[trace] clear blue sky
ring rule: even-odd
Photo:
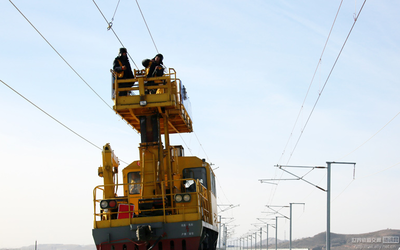
[[[256,229],[257,218],[271,218],[265,205],[287,206],[291,203],[306,203],[305,207],[297,205],[293,210],[293,238],[309,237],[326,230],[326,193],[302,181],[281,181],[278,185],[260,184],[259,179],[292,177],[275,168],[274,164],[317,166],[326,166],[326,161],[342,161],[357,162],[354,181],[351,165],[334,165],[332,172],[332,216],[331,231],[335,233],[358,234],[389,228],[399,228],[400,149],[400,117],[395,117],[400,111],[400,71],[399,2],[368,0],[328,81],[328,76],[354,21],[354,14],[359,12],[363,1],[344,1],[323,55],[319,60],[341,1],[139,1],[159,52],[164,54],[166,66],[174,68],[187,89],[191,100],[195,134],[174,135],[171,143],[184,145],[187,155],[196,155],[214,164],[218,180],[219,204],[241,205],[220,215],[235,218],[230,224],[232,237],[240,237]],[[121,46],[92,1],[32,1],[12,0],[18,8],[89,85],[106,101],[107,106],[69,67],[20,14],[9,1],[1,1],[0,8],[3,23],[0,27],[0,79],[67,126],[99,147],[109,142],[121,160],[128,162],[138,159],[139,134],[134,131],[110,109],[110,67]],[[96,174],[101,162],[101,151],[69,131],[0,83],[0,155],[2,160],[0,182],[2,200],[0,208],[0,247],[20,247],[35,243],[93,244],[91,233],[93,217],[92,190],[103,181]],[[122,0],[114,18],[113,28],[140,69],[142,60],[157,54],[135,1]],[[303,178],[321,187],[326,188],[326,170],[314,170]],[[118,1],[98,0],[97,4],[109,21],[112,17]],[[289,238],[289,222],[280,218],[278,238]],[[301,177],[306,173],[304,169],[289,169]],[[320,98],[309,120],[309,115],[320,93]],[[289,216],[288,208],[279,211]],[[302,105],[311,82],[311,87]]]

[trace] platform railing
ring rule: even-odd
[[[121,79],[117,79],[116,74],[117,73],[110,69],[112,76],[112,98],[115,102],[120,91],[126,91],[131,94],[137,94],[137,91],[141,92],[139,84],[140,80],[144,81],[144,90],[156,90],[160,89],[164,90],[166,89],[171,90],[171,85],[168,83],[179,82],[180,84],[180,79],[176,78],[176,72],[173,68],[169,68],[169,72],[168,73],[158,77],[151,77],[147,78],[146,76],[141,73],[144,70],[135,71],[135,77],[133,78]],[[128,83],[132,85],[132,87],[119,87],[119,83]],[[180,89],[182,88],[177,88],[177,100],[180,100],[180,94],[181,96]],[[138,94],[144,94],[143,92]]]
[[[123,119],[128,119],[128,123],[134,116],[135,126],[137,126],[136,110],[138,110],[138,114],[144,115],[141,110],[150,108],[153,109],[158,109],[162,107],[174,110],[173,113],[179,115],[188,128],[183,131],[179,131],[175,128],[173,132],[192,132],[192,120],[190,112],[187,108],[190,108],[190,102],[187,96],[186,90],[182,84],[181,80],[176,77],[176,71],[170,67],[169,73],[159,77],[146,78],[144,74],[143,70],[135,71],[135,78],[127,79],[116,79],[115,72],[111,71],[113,76],[112,93],[112,98],[114,102],[114,108],[118,113],[120,112]],[[118,87],[122,84],[133,85],[130,87]],[[125,93],[120,96],[121,92]]]
[[[134,213],[136,217],[143,212],[149,212],[162,211],[163,220],[165,223],[167,215],[182,214],[193,213],[193,210],[200,214],[203,220],[209,223],[211,223],[212,218],[210,209],[211,205],[209,200],[207,188],[202,185],[199,180],[189,179],[178,179],[180,180],[162,181],[161,183],[162,191],[162,195],[157,195],[137,196],[141,199],[161,199],[163,203],[163,208],[140,209],[135,207],[133,211],[131,211],[131,204],[129,196],[118,196],[111,198],[117,200],[117,204],[128,204],[128,210],[126,211],[109,212],[101,211],[100,207],[100,203],[103,199],[104,186],[113,186],[117,187],[128,188],[132,183],[102,185],[96,186],[93,191],[94,217],[94,221],[115,220],[118,218],[118,214],[128,214],[130,215]],[[166,194],[165,189],[166,184],[170,182],[172,187],[174,182],[181,182],[189,180],[193,180],[196,187],[196,192],[188,192],[186,188],[184,188],[179,192],[171,192],[170,194]],[[196,204],[187,203],[182,206],[177,206],[174,200],[175,194],[184,194],[187,193],[197,200]],[[132,221],[135,217],[127,216]],[[137,184],[142,185],[142,183],[134,183]]]

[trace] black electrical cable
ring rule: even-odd
[[[79,137],[92,145],[97,148],[101,150],[102,150],[102,148],[96,145],[73,130],[61,122],[45,111],[38,106],[34,103],[24,96],[7,84],[4,81],[0,80],[1,82],[17,94],[28,102],[35,107],[44,113],[52,119],[61,125],[65,128]]]
[[[299,112],[297,116],[296,120],[294,124],[291,132],[287,141],[284,149],[278,162],[278,165],[286,151],[286,149],[288,145],[293,134],[293,132],[296,126],[304,106],[304,104],[307,98],[311,87],[313,83],[314,79],[319,67],[321,61],[328,42],[334,26],[338,15],[341,8],[341,6],[343,2],[343,0],[342,0],[340,4],[335,17],[329,33],[327,38],[323,49],[317,64],[317,66],[315,70],[309,86],[302,104]]]
[[[28,102],[35,107],[48,116],[62,126],[79,137],[93,146],[101,150],[103,149],[90,141],[73,130],[60,121],[45,111],[34,103],[24,96],[17,91],[2,80],[0,80],[0,82],[1,82],[10,89]],[[121,160],[120,161],[128,165],[129,164]]]
[[[148,31],[154,45],[156,49],[157,53],[159,53],[158,49],[156,45],[152,35],[146,21],[142,11],[138,2],[138,0],[136,0],[137,5],[141,14],[143,19]]]
[[[299,137],[294,147],[294,148],[289,157],[288,162],[292,156],[298,144],[299,140],[300,140],[305,129],[309,121],[318,102],[320,98],[323,91],[327,84],[339,58],[346,44],[348,39],[363,8],[365,4],[366,0],[365,0],[357,16],[354,20],[353,24],[343,44],[335,61],[322,88],[314,105],[301,132]]]
[[[122,47],[126,47],[124,45],[114,30],[110,25],[110,24],[107,19],[104,15],[99,7],[95,1],[96,0],[92,0],[95,5],[99,11],[100,13],[103,17],[107,24],[109,29],[112,30],[112,31],[120,43]],[[139,69],[135,62],[132,58],[128,52],[128,55],[131,60],[134,64],[137,69]]]
[[[107,102],[90,86],[76,70],[69,64],[66,60],[51,44],[41,33],[30,21],[18,8],[11,0],[9,0],[10,2],[25,19],[35,30],[46,42],[57,54],[70,68],[91,90],[108,106],[111,110],[113,110],[111,106],[107,104]]]

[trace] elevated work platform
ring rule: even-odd
[[[113,109],[129,124],[140,133],[140,116],[149,116],[157,114],[163,114],[168,115],[168,124],[164,125],[164,119],[160,119],[160,131],[164,134],[164,126],[168,126],[168,133],[179,133],[192,132],[192,121],[190,115],[190,103],[187,97],[186,91],[180,80],[176,78],[176,73],[174,69],[170,68],[168,73],[161,77],[146,78],[144,70],[134,70],[135,78],[117,80],[114,76],[113,89],[113,95],[114,105]],[[122,88],[119,86],[133,86]]]

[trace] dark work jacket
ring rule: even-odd
[[[142,61],[142,65],[146,68],[147,77],[154,77],[163,76],[164,72],[164,68],[162,64],[158,63],[154,62],[156,61],[152,61],[149,59],[145,59]]]
[[[113,63],[113,70],[118,73],[122,71],[122,67],[120,65],[118,61],[119,60],[123,66],[126,66],[124,73],[124,75],[121,79],[134,78],[131,67],[129,61],[128,57],[125,57],[119,56],[117,57],[116,57]]]

